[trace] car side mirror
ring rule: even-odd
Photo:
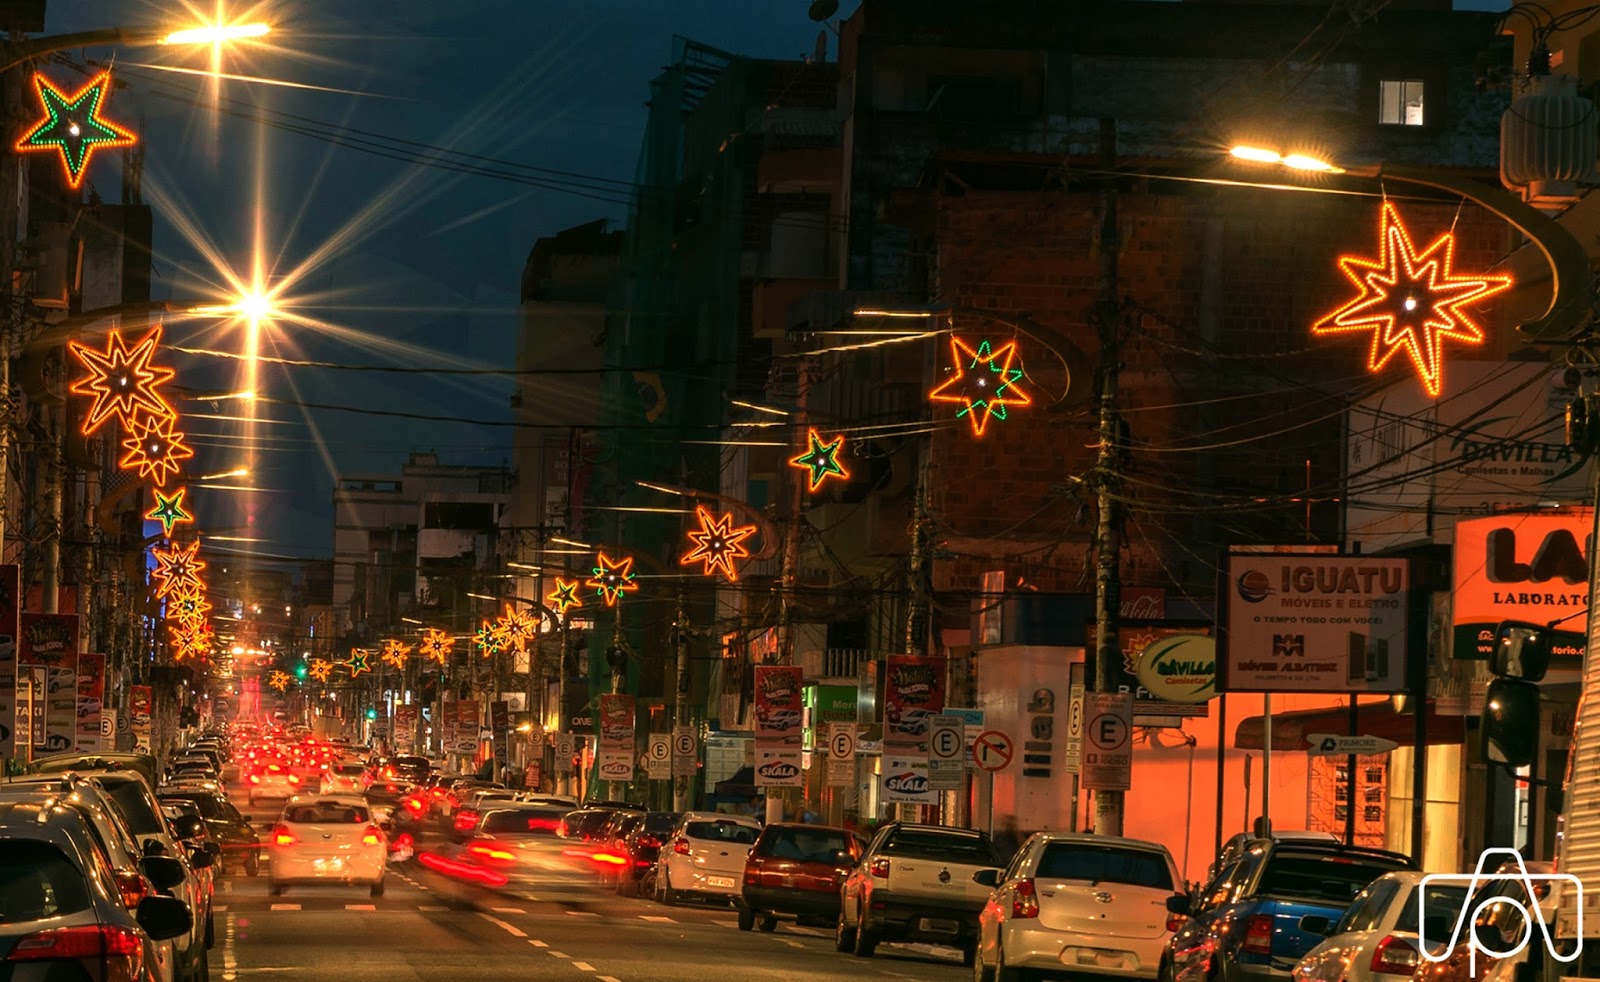
[[[166,891],[176,888],[184,882],[186,875],[182,864],[175,858],[158,855],[148,855],[141,862],[141,868],[154,887],[159,891]]]
[[[183,815],[170,820],[174,835],[181,840],[189,840],[200,836],[205,830],[203,820],[195,816],[189,815]]]
[[[1177,915],[1186,916],[1190,914],[1192,906],[1191,900],[1187,895],[1177,894],[1168,897],[1165,902],[1166,912]]]
[[[1482,756],[1486,760],[1518,767],[1530,765],[1534,760],[1540,716],[1540,688],[1533,683],[1513,678],[1494,678],[1485,691],[1485,704],[1480,727]]]
[[[998,887],[1001,871],[992,867],[978,870],[972,874],[972,882],[992,889]]]
[[[136,922],[152,940],[161,941],[179,937],[189,932],[193,926],[192,917],[187,904],[177,898],[151,895],[139,900],[135,913]]]
[[[1302,932],[1326,936],[1330,935],[1332,924],[1330,918],[1324,915],[1304,915],[1299,922],[1299,927]]]
[[[203,844],[206,853],[210,855],[214,861],[220,859],[222,852],[221,845],[217,842],[213,840],[206,840]]]
[[[145,841],[143,847],[143,855],[147,857],[156,856],[164,856],[166,853],[166,847],[157,839],[152,838]]]
[[[211,853],[202,847],[196,847],[189,850],[188,858],[191,867],[198,870],[209,868],[214,864],[214,859]]]

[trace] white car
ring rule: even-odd
[[[286,803],[278,822],[269,835],[268,892],[274,896],[281,895],[286,885],[301,883],[342,883],[368,886],[373,897],[383,896],[387,849],[385,836],[365,799],[357,795],[339,795],[294,796]]]
[[[729,900],[741,894],[743,873],[749,851],[761,832],[761,825],[753,819],[716,812],[690,812],[684,814],[661,850],[656,881],[656,899],[670,905],[685,894]]]
[[[1145,979],[1156,977],[1162,954],[1177,924],[1166,908],[1168,899],[1180,893],[1183,882],[1169,851],[1157,842],[1079,833],[1037,833],[1028,839],[1006,871],[980,871],[973,879],[995,887],[980,915],[975,977],[1009,979],[1019,971],[1053,970],[1075,974]]]
[[[1466,902],[1466,883],[1434,882],[1423,891],[1422,880],[1427,874],[1411,870],[1384,874],[1360,893],[1332,929],[1329,937],[1306,954],[1293,971],[1293,982],[1381,982],[1402,975],[1409,979],[1423,965],[1418,927],[1425,924],[1430,953],[1438,954],[1449,941],[1456,919]],[[1419,900],[1423,908],[1423,920],[1419,920]]]
[[[359,763],[334,762],[328,765],[326,770],[322,772],[320,792],[324,794],[344,792],[359,794],[366,789],[366,767]]]
[[[287,766],[279,763],[269,763],[261,766],[249,774],[247,788],[247,801],[252,806],[264,799],[286,799],[300,791],[301,778],[291,772]]]

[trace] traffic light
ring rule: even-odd
[[[305,662],[295,666],[294,673],[297,679],[303,681],[308,678],[309,669]]]
[[[378,711],[374,708],[368,708],[365,714],[367,720],[372,721],[376,720],[378,716]]]

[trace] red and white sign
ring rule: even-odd
[[[999,731],[989,730],[981,733],[974,739],[972,752],[975,763],[980,769],[992,772],[1005,769],[1012,761],[1015,755],[1015,744],[1011,737]]]
[[[754,668],[754,730],[757,743],[768,746],[781,746],[798,751],[802,743],[804,710],[803,699],[804,675],[801,666],[760,665]]]

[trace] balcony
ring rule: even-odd
[[[859,677],[861,665],[870,659],[871,655],[867,649],[833,648],[798,652],[797,661],[802,667],[806,679],[837,678],[855,679]]]

